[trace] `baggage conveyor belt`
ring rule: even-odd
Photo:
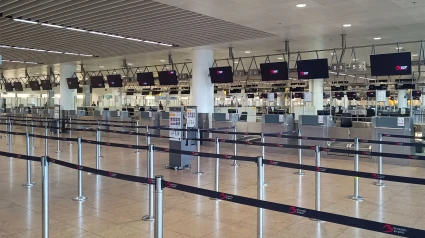
[[[332,141],[334,142],[327,142],[327,148],[332,149],[332,148],[336,149],[355,150],[355,146],[353,142],[336,142]],[[359,151],[372,152],[372,145],[367,143],[359,143]],[[328,154],[326,155],[336,155],[341,156],[354,157],[354,155],[353,154],[349,154],[335,153],[331,151],[326,153]],[[365,158],[372,159],[372,156],[368,155],[360,155],[360,158]]]

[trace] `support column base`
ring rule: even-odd
[[[33,182],[30,182],[28,183],[29,182],[22,184],[22,186],[27,187],[31,187],[35,185],[37,183]]]
[[[201,175],[205,172],[198,171],[197,172],[193,172],[193,174],[196,174]]]
[[[302,176],[306,174],[304,172],[300,170],[300,171],[295,172],[294,174],[297,175]]]
[[[234,167],[239,167],[240,165],[235,162],[234,162],[230,165]]]
[[[380,187],[386,187],[386,184],[381,182],[374,182],[373,184]]]
[[[357,197],[353,195],[354,196],[350,196],[349,198],[355,201],[362,201],[365,199],[363,197],[359,196],[357,196]]]

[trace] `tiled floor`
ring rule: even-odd
[[[142,221],[141,217],[147,214],[147,186],[84,173],[84,194],[89,200],[80,203],[71,200],[77,193],[77,171],[53,164],[50,168],[50,237],[84,237],[88,238],[103,237],[153,237],[153,222]],[[362,202],[355,202],[347,198],[353,194],[353,178],[338,175],[322,174],[322,210],[329,212],[423,229],[425,229],[425,186],[388,182],[384,189],[372,185],[372,180],[360,179],[360,195],[366,199]],[[208,198],[168,189],[164,189],[164,238],[220,237],[243,238],[256,237],[256,208],[223,201],[213,201]],[[41,176],[40,164],[33,163],[33,178],[37,183],[32,189],[20,186],[25,182],[26,161],[0,157],[0,237],[41,237]],[[264,223],[265,237],[275,238],[296,237],[362,237],[367,238],[388,236],[384,234],[333,224],[329,222],[319,223],[300,217],[265,210]],[[296,176],[293,169],[289,169],[265,166],[265,178],[269,185],[265,189],[265,200],[314,209],[314,173],[307,171],[304,177]],[[223,161],[220,165],[220,190],[224,192],[256,198],[256,164],[243,163],[237,168],[230,166],[231,161]],[[194,159],[192,170],[177,171],[164,169],[168,159],[168,154],[155,152],[155,175],[163,175],[168,180],[209,189],[214,189],[214,159],[203,158],[201,168],[204,174],[200,176],[193,174],[196,164]],[[101,169],[141,176],[146,176],[146,153],[136,154],[133,149],[102,147]],[[56,142],[51,141],[49,155],[54,158],[77,163],[77,146],[70,147],[67,142],[61,142],[62,153],[56,154]],[[425,169],[421,168],[384,165],[384,173],[416,177],[424,177]],[[83,144],[83,162],[85,166],[95,167],[95,150],[94,145]],[[353,162],[348,160],[322,159],[322,166],[349,169],[353,169]],[[25,154],[25,139],[20,136],[14,136],[13,152]],[[109,136],[104,133],[103,140],[122,142],[135,143],[135,136]],[[260,152],[260,147],[239,146],[238,150],[241,155],[257,156]],[[281,161],[298,161],[293,155],[266,153],[266,158]],[[34,156],[44,156],[44,140],[35,139]],[[359,164],[362,171],[373,172],[377,170],[376,164],[363,162]],[[0,151],[8,151],[7,138],[3,137],[0,141]],[[168,146],[167,140],[155,141],[155,145]],[[305,157],[303,161],[307,164],[314,164],[314,158]],[[203,151],[214,151],[213,147],[204,147]],[[93,134],[85,133],[84,137],[94,138]],[[232,153],[231,149],[221,149],[225,153]]]

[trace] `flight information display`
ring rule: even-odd
[[[155,84],[154,77],[152,72],[145,72],[141,73],[137,73],[137,79],[139,86],[154,86]]]
[[[107,79],[109,87],[122,87],[122,79],[120,74],[115,74],[113,75],[107,75]]]
[[[12,83],[4,83],[4,85],[6,92],[12,92],[13,91],[13,87]]]
[[[219,67],[209,68],[211,82],[215,84],[226,83],[233,83],[233,75],[232,68],[231,66],[228,66],[224,67]]]
[[[17,91],[23,91],[23,86],[21,82],[15,82],[14,81],[13,86],[16,92]]]
[[[162,71],[158,72],[158,76],[160,84],[161,85],[176,85],[178,84],[178,80],[177,75],[175,70],[170,70],[168,71]]]
[[[92,88],[105,88],[105,84],[103,76],[91,76],[90,79],[91,84]]]
[[[371,76],[381,76],[402,75],[408,75],[412,74],[412,70],[411,53],[409,52],[401,52],[399,53],[384,54],[374,55],[370,55],[371,71]]]
[[[79,85],[78,78],[67,78],[66,81],[67,79],[67,84],[69,89],[78,89],[79,87]]]
[[[41,87],[38,81],[29,81],[30,87],[33,91],[40,91],[41,89]]]
[[[52,90],[52,86],[50,80],[41,80],[41,86],[43,89],[44,90]]]
[[[302,60],[297,61],[297,66],[298,78],[301,79],[322,79],[329,78],[328,58],[323,58],[325,59]]]
[[[262,81],[270,81],[285,80],[289,80],[288,67],[288,66],[287,62],[276,62],[274,63],[266,63],[260,64],[260,66]]]

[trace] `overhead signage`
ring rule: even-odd
[[[364,61],[358,61],[351,63],[348,67],[348,71],[353,72],[362,71],[366,71],[366,62]]]
[[[346,64],[344,63],[335,63],[337,64],[332,64],[331,66],[331,70],[337,72],[346,72]]]

